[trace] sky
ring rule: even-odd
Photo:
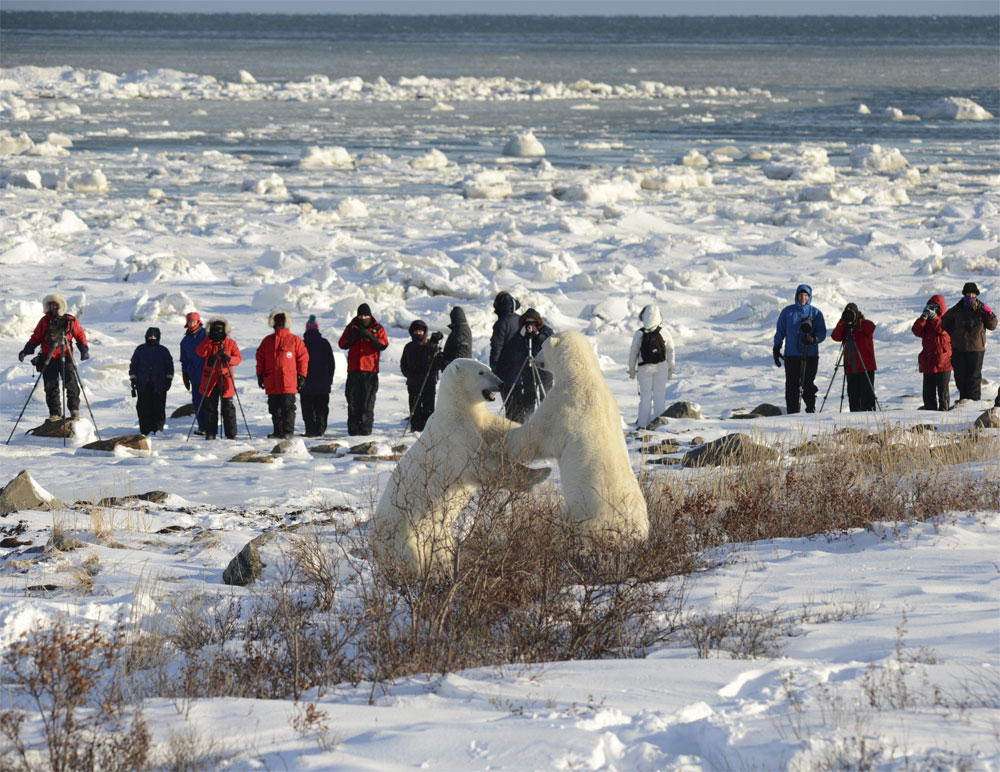
[[[997,15],[998,0],[279,0],[3,0],[2,7],[7,10],[85,11],[90,10],[177,12],[321,13],[454,14],[462,13],[564,15],[932,15]]]

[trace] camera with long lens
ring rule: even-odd
[[[524,334],[533,336],[538,334],[539,331],[537,325],[529,322],[524,325]]]
[[[808,333],[812,329],[813,321],[811,317],[806,317],[801,321],[800,326],[800,331]]]
[[[854,326],[857,321],[858,315],[855,310],[850,308],[846,308],[843,313],[841,319],[845,324],[850,326]]]
[[[209,339],[215,342],[220,342],[226,339],[226,333],[224,325],[212,325],[209,330],[208,335]]]

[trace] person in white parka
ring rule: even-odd
[[[657,305],[646,305],[639,315],[642,326],[634,335],[629,356],[629,378],[639,380],[639,405],[637,427],[647,427],[651,421],[662,414],[666,407],[666,382],[673,377],[675,363],[674,342],[669,332],[661,328],[661,314]]]

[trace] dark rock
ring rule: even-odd
[[[752,412],[750,413],[735,413],[730,415],[729,418],[732,420],[745,420],[756,419],[764,416],[760,414]]]
[[[147,501],[153,503],[162,503],[168,498],[169,494],[165,491],[154,490],[145,493],[120,497],[107,497],[98,501],[96,506],[107,507],[122,507],[137,501]],[[76,502],[85,504],[88,502]]]
[[[229,462],[236,463],[274,463],[274,457],[269,454],[265,454],[255,450],[246,450],[229,459]]]
[[[31,541],[20,541],[17,537],[11,536],[0,540],[0,548],[13,548],[30,545]]]
[[[696,446],[704,444],[704,438],[699,435],[694,436],[689,442],[690,446]]]
[[[63,552],[69,551],[86,547],[87,545],[79,539],[75,537],[63,534],[63,535],[54,536],[48,540],[46,547],[46,551],[53,550],[57,550]]]
[[[31,476],[26,470],[21,470],[0,492],[0,516],[23,510],[52,510],[61,508],[66,505],[54,497],[44,498],[47,493],[36,484]]]
[[[974,427],[981,428],[991,428],[995,429],[1000,428],[1000,412],[996,409],[990,409],[981,414],[974,423]]]
[[[340,443],[331,443],[329,444],[321,444],[312,446],[308,448],[309,452],[319,454],[334,454],[347,446]]]
[[[641,452],[648,455],[659,454],[667,454],[679,452],[681,447],[675,440],[666,440],[659,443],[642,446]]]
[[[771,417],[783,415],[783,412],[781,408],[772,404],[766,403],[762,403],[755,407],[751,412],[760,416]]]
[[[909,431],[916,433],[921,433],[936,432],[936,427],[931,424],[918,424],[911,427]]]
[[[377,452],[378,444],[374,441],[370,441],[350,447],[349,452],[356,455],[371,455]]]
[[[114,452],[115,447],[122,446],[130,449],[146,451],[151,450],[151,442],[149,437],[139,434],[132,434],[96,441],[83,445],[81,449],[109,452]]]
[[[652,430],[664,427],[668,424],[670,419],[665,415],[661,415],[649,423],[645,428]]]
[[[259,535],[245,545],[238,555],[234,557],[224,571],[222,579],[223,583],[230,585],[245,586],[259,579],[266,565],[260,559],[258,549],[275,537],[277,531],[270,531]]]
[[[739,465],[751,460],[762,459],[772,460],[778,458],[779,452],[773,448],[755,443],[747,435],[740,433],[735,433],[704,444],[687,452],[681,462],[683,467],[717,466],[726,465]]]
[[[170,414],[170,419],[194,416],[194,404],[188,403],[179,407]]]
[[[662,415],[671,418],[678,418],[701,419],[702,415],[699,409],[689,402],[681,401],[671,405],[666,409]]]
[[[656,459],[652,459],[646,462],[651,465],[658,465],[671,466],[675,465],[679,463],[679,459],[664,456]]]
[[[372,462],[393,461],[397,461],[402,458],[402,454],[392,454],[383,456],[373,455],[358,455],[353,460],[361,462]]]
[[[71,419],[68,418],[55,421],[47,421],[40,425],[26,432],[34,436],[56,438],[71,438],[75,436]]]

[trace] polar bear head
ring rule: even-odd
[[[600,373],[600,366],[592,346],[583,334],[571,331],[547,339],[536,359],[537,365],[551,371],[557,380],[566,379],[584,378],[589,374]]]
[[[502,382],[490,369],[488,365],[469,358],[460,358],[452,361],[443,372],[439,387],[438,398],[438,406],[451,405],[465,405],[495,400],[494,394],[500,390]]]

